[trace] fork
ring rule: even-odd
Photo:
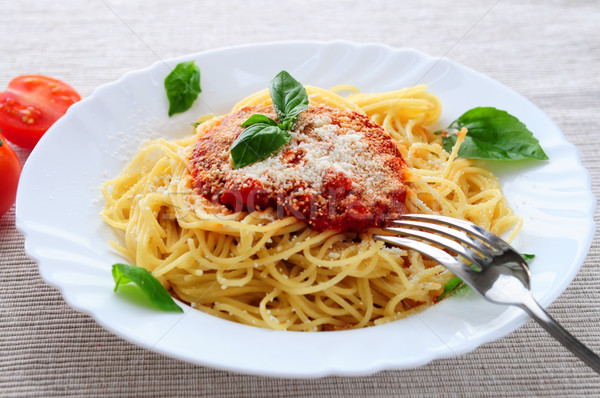
[[[394,245],[415,250],[437,261],[463,280],[468,285],[489,301],[500,304],[514,305],[524,310],[555,338],[598,373],[600,373],[600,358],[593,352],[568,332],[543,309],[532,295],[530,288],[530,273],[526,262],[522,256],[506,242],[494,234],[467,221],[435,215],[407,214],[392,222],[392,226],[383,230],[394,235],[374,235],[375,239]]]

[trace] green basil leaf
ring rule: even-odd
[[[436,298],[436,301],[439,301],[449,294],[456,291],[462,287],[467,285],[463,283],[462,278],[454,277],[445,284],[443,292]],[[528,262],[535,258],[535,254],[531,254],[521,253],[521,256]]]
[[[309,100],[305,88],[286,71],[282,71],[276,75],[270,83],[270,93],[278,119],[284,124],[293,126],[299,114],[307,109],[309,105]]]
[[[265,123],[256,123],[246,128],[233,143],[230,151],[235,170],[261,160],[267,157],[289,142],[291,135],[277,126],[270,125]]]
[[[535,254],[533,254],[521,253],[522,258],[528,262],[534,259],[535,258]]]
[[[246,121],[241,124],[241,127],[247,127],[257,123],[264,123],[269,125],[276,126],[278,125],[276,121],[265,115],[259,114],[253,114],[253,115],[249,117]]]
[[[291,135],[287,132],[292,129],[300,113],[308,109],[309,100],[304,87],[287,72],[283,70],[273,78],[269,87],[274,109],[281,123],[279,124],[274,120],[264,115],[256,114],[249,117],[240,127],[247,127],[233,143],[230,150],[235,170],[265,158],[270,155],[290,141]]]
[[[445,284],[443,292],[437,297],[436,301],[441,301],[444,297],[458,289],[463,283],[462,279],[458,277],[454,277]]]
[[[477,107],[466,112],[451,124],[448,128],[459,130],[464,127],[468,128],[468,133],[459,151],[458,156],[463,158],[474,159],[501,160],[514,160],[530,158],[544,160],[548,158],[538,141],[522,122],[515,117],[504,111],[491,107]],[[451,134],[443,139],[443,144],[446,151],[450,152],[455,143],[457,138],[455,134]]]
[[[296,122],[297,118],[297,116],[293,118],[285,118],[282,123],[278,124],[278,126],[282,129],[287,131],[291,130]]]
[[[155,277],[144,268],[125,264],[114,264],[112,267],[112,273],[115,283],[115,287],[115,292],[121,284],[135,283],[156,307],[165,311],[184,312],[175,302],[169,293]]]
[[[194,61],[189,61],[178,64],[173,70],[165,79],[164,84],[169,102],[169,110],[168,115],[171,116],[174,114],[184,112],[191,108],[201,91],[200,84],[200,69],[195,65]]]

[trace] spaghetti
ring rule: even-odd
[[[270,329],[304,331],[336,330],[369,326],[391,321],[421,310],[433,304],[453,275],[442,266],[413,251],[387,247],[371,238],[376,229],[369,229],[359,232],[340,232],[329,229],[318,231],[293,216],[281,217],[272,207],[251,212],[233,211],[200,195],[194,188],[188,160],[198,136],[219,124],[223,117],[211,117],[197,127],[197,135],[173,142],[158,140],[147,143],[119,176],[105,183],[102,188],[107,203],[101,214],[103,219],[120,234],[120,242],[111,242],[113,247],[137,265],[146,268],[173,294],[197,309],[229,320]],[[443,149],[440,137],[426,129],[440,118],[441,105],[437,97],[419,86],[388,93],[364,94],[347,85],[330,90],[306,86],[311,106],[322,106],[360,113],[383,128],[395,143],[405,162],[406,212],[435,213],[468,220],[497,234],[509,234],[510,240],[520,228],[521,219],[513,214],[502,194],[498,180],[488,171],[465,159],[457,158],[457,152],[466,131],[460,132],[457,144],[450,154]],[[268,91],[264,90],[243,100],[232,109],[233,113],[245,107],[273,106]]]

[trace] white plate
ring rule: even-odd
[[[26,253],[38,262],[41,275],[48,283],[59,288],[68,304],[93,316],[101,325],[127,340],[160,353],[210,367],[270,376],[313,377],[328,375],[363,375],[386,369],[411,368],[435,359],[460,355],[511,332],[526,322],[526,315],[519,309],[490,304],[472,293],[454,296],[420,314],[388,324],[359,330],[318,333],[278,332],[241,325],[213,317],[185,306],[185,314],[168,314],[142,307],[114,293],[110,264],[123,260],[106,243],[114,234],[98,217],[103,203],[98,188],[103,181],[116,175],[145,140],[160,136],[170,139],[191,133],[190,123],[204,113],[225,113],[242,97],[266,87],[273,76],[284,68],[303,83],[327,88],[347,82],[364,91],[386,91],[422,83],[429,83],[429,90],[441,98],[444,109],[439,126],[446,125],[474,106],[495,106],[508,111],[524,121],[540,141],[551,160],[524,162],[508,166],[494,165],[510,203],[526,222],[516,245],[521,251],[537,254],[532,266],[534,294],[545,307],[565,290],[583,262],[593,237],[595,200],[590,189],[590,176],[581,164],[578,153],[554,123],[528,100],[501,84],[449,60],[429,57],[413,50],[345,43],[284,42],[231,48],[195,54],[158,63],[145,70],[129,73],[118,81],[98,88],[90,97],[74,105],[41,140],[24,167],[17,195],[17,226],[26,238]],[[202,72],[202,94],[191,110],[168,119],[163,80],[176,63],[194,59]]]

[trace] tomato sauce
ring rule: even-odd
[[[359,232],[372,227],[382,227],[405,212],[406,188],[404,184],[404,162],[395,144],[384,130],[359,113],[324,107],[311,107],[301,114],[291,133],[292,140],[268,158],[238,169],[233,169],[229,153],[232,144],[243,130],[240,126],[251,114],[260,113],[276,119],[273,107],[248,107],[224,117],[219,124],[200,131],[189,161],[194,185],[200,194],[213,202],[222,204],[232,211],[251,211],[269,208],[276,209],[279,217],[293,216],[305,222],[318,231],[330,230]]]

